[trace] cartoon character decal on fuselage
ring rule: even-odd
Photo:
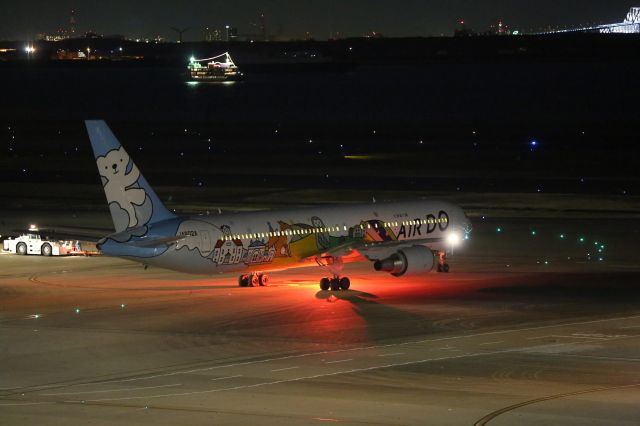
[[[216,243],[211,260],[218,265],[228,265],[240,263],[244,255],[244,249],[242,241],[239,239],[227,240],[223,239],[219,239]],[[224,225],[220,228],[224,237],[227,238],[231,237],[231,227]]]
[[[290,224],[283,221],[278,221],[278,229],[273,229],[270,222],[266,223],[269,233],[251,233],[243,234],[244,242],[238,235],[233,233],[230,225],[224,224],[219,227],[205,220],[195,220],[191,219],[182,221],[178,227],[176,233],[177,241],[175,245],[175,251],[182,251],[197,252],[201,257],[209,260],[217,266],[225,266],[242,264],[248,266],[272,263],[274,260],[281,261],[288,258],[303,259],[314,254],[321,253],[349,239],[349,236],[332,236],[324,225],[324,221],[318,216],[313,216],[310,220],[311,224],[303,223]],[[213,245],[211,235],[219,235],[217,241]]]

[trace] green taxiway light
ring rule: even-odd
[[[500,227],[499,226],[496,230],[496,232],[501,233],[502,232],[502,228]]]
[[[75,308],[74,312],[77,314],[81,313],[80,312],[80,309],[79,308]]]
[[[560,239],[565,239],[565,234],[560,234]]]
[[[579,243],[580,241],[581,243],[585,241],[585,238],[584,237],[580,237],[579,239]]]
[[[531,235],[534,236],[538,233],[534,230],[532,232],[531,230]]]

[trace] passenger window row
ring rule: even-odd
[[[222,236],[220,240],[228,241],[240,239],[249,239],[266,238],[288,236],[317,234],[333,232],[340,232],[340,226],[335,226],[333,227],[313,228],[291,229],[280,231],[275,231],[264,233],[256,233],[240,234],[229,236]],[[345,224],[342,229],[347,232],[347,227]]]
[[[334,227],[314,228],[292,229],[281,231],[275,231],[264,233],[254,233],[240,234],[228,236],[221,236],[220,240],[228,241],[241,239],[249,239],[266,238],[287,236],[316,234],[334,232],[340,232],[340,226],[336,226]],[[423,225],[443,223],[449,222],[446,216],[445,217],[424,219],[400,222],[383,222],[383,227],[397,227],[401,225],[405,226],[416,225]],[[366,228],[371,229],[372,227],[370,223],[366,223]],[[365,224],[359,224],[360,229],[365,229]],[[346,231],[348,230],[346,225],[344,225],[342,230]],[[376,222],[373,227],[377,230],[378,224]]]

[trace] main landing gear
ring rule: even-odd
[[[333,291],[348,290],[350,287],[350,280],[346,277],[340,277],[343,267],[343,263],[341,257],[325,256],[320,258],[315,258],[318,265],[329,270],[332,274],[334,278],[329,278],[325,277],[320,280],[320,287],[322,291],[332,290]]]
[[[349,278],[345,277],[334,276],[334,278],[330,279],[325,277],[320,280],[320,287],[322,291],[332,290],[330,291],[348,290],[350,286],[350,282]]]
[[[240,276],[238,280],[240,287],[249,287],[268,286],[269,282],[269,278],[267,274],[259,273],[251,273],[249,274],[245,274]]]
[[[446,261],[446,253],[444,252],[440,252],[439,251],[438,256],[439,261],[437,267],[437,272],[448,273],[449,271],[449,265]]]

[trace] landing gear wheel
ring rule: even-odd
[[[349,278],[345,277],[344,277],[339,280],[340,289],[345,291],[349,289],[350,285],[350,281]]]
[[[260,286],[259,276],[256,274],[250,274],[249,276],[250,282],[250,286],[252,287],[256,287]]]
[[[41,255],[44,256],[51,256],[52,254],[52,248],[50,244],[46,243],[41,247]]]
[[[268,286],[269,284],[269,278],[267,274],[259,274],[258,277],[259,285],[262,286]]]
[[[26,255],[27,253],[27,247],[25,243],[19,243],[16,248],[16,253],[20,255]]]
[[[238,280],[240,288],[241,287],[248,287],[249,285],[249,276],[247,275],[241,275]]]
[[[442,271],[443,273],[443,266],[442,264],[438,264],[437,267],[437,272],[441,273]]]
[[[330,280],[330,287],[332,291],[339,291],[340,289],[340,281],[338,278],[334,278]]]
[[[320,287],[322,291],[328,291],[331,285],[330,280],[327,278],[322,278],[320,281]]]
[[[445,263],[446,264],[442,265],[442,272],[447,273],[449,272],[449,265]]]

